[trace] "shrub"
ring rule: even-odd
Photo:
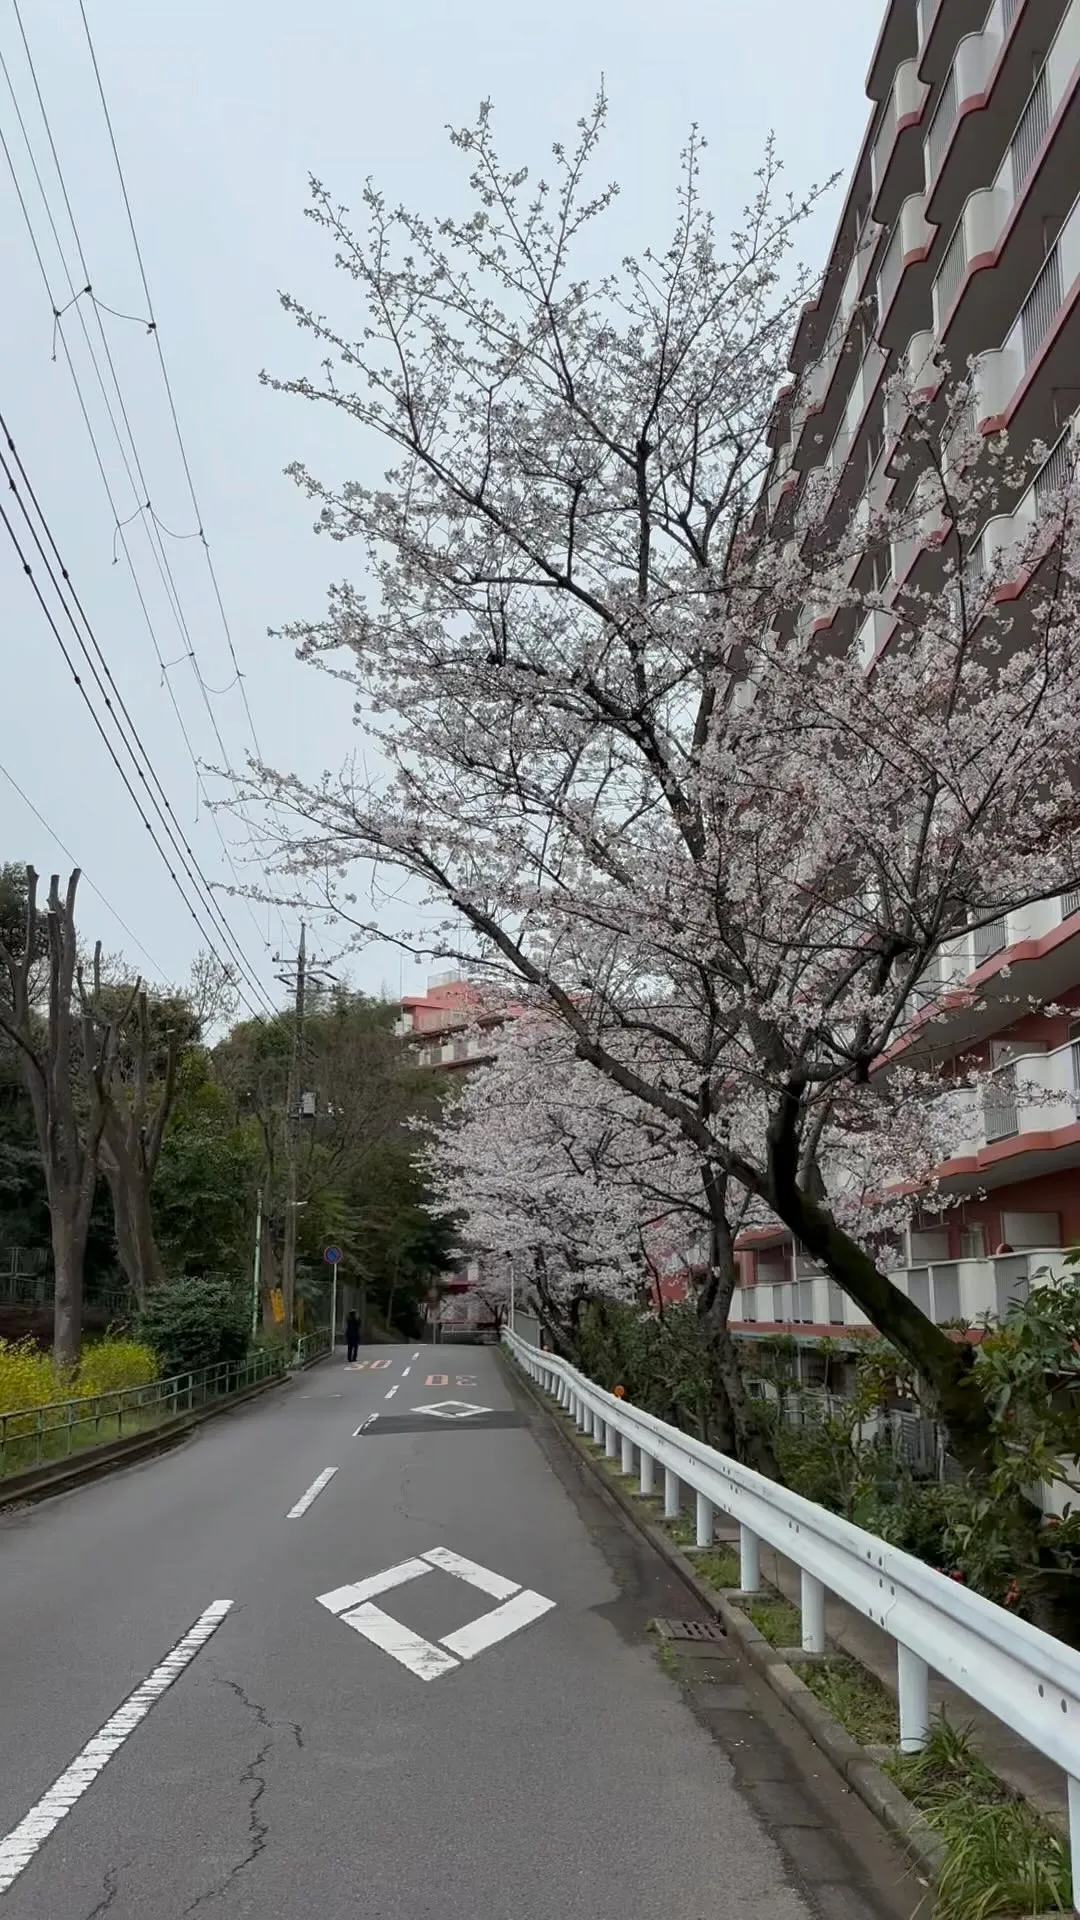
[[[215,1276],[177,1280],[150,1296],[141,1316],[139,1330],[142,1337],[155,1351],[166,1376],[194,1371],[221,1362],[240,1359],[246,1354],[249,1342],[248,1309],[226,1280]]]
[[[108,1339],[89,1345],[84,1351],[77,1371],[75,1391],[78,1396],[94,1396],[116,1392],[149,1384],[159,1378],[160,1366],[158,1355],[151,1346],[131,1339]]]
[[[39,1349],[30,1337],[13,1342],[0,1337],[0,1414],[42,1405],[57,1397],[57,1382],[50,1356]]]

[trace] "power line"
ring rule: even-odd
[[[171,669],[161,648],[125,531],[133,518],[143,519],[151,554],[170,610],[195,677],[228,776],[236,789],[238,782],[214,711],[161,532],[176,538],[199,538],[205,553],[257,756],[261,755],[193,485],[155,322],[151,314],[145,324],[156,340],[166,392],[198,524],[197,535],[173,534],[155,511],[121,384],[99,308],[112,312],[94,293],[89,267],[18,3],[12,2],[38,106],[84,280],[82,288],[76,287],[12,78],[1,53],[0,63],[71,298],[63,308],[58,306],[9,147],[1,132],[0,137],[53,315],[54,339],[59,336],[114,522],[116,539],[122,548],[173,711],[237,891],[243,900],[261,944],[268,945],[240,882],[232,852],[206,790],[199,762],[169,676]],[[121,519],[63,327],[63,316],[74,306],[84,341],[136,507],[134,514]],[[89,296],[104,356],[131,453],[130,459],[87,327],[82,296]],[[120,164],[89,28],[84,16],[90,50],[118,170]],[[122,173],[121,182],[140,270],[149,301],[149,291]],[[241,811],[241,816],[252,833],[251,823]]]
[[[119,694],[118,703],[137,743],[138,755],[125,733],[49,560],[7,460],[0,453],[0,465],[80,649],[86,660],[125,750],[197,896],[201,882],[211,914],[216,915],[226,939],[250,984],[272,1012],[272,1005],[217,904],[192,850],[178,836],[171,808],[149,756]],[[198,929],[227,972],[235,974],[235,966],[222,961],[213,934],[209,933],[187,896],[168,854],[163,848],[81,678],[62,633],[53,616],[16,531],[5,509],[0,505],[0,516],[91,718],[151,838]],[[32,489],[28,489],[65,582],[111,686],[116,690],[109,670]],[[6,437],[25,482],[26,474],[0,413],[0,430]],[[242,986],[238,988],[254,1014],[255,1010]],[[139,762],[139,753],[149,770],[150,780]],[[162,797],[160,802],[151,787],[151,781]]]
[[[203,546],[227,643],[243,700],[257,759],[262,758],[256,731],[213,561],[196,492],[190,463],[181,429],[160,335],[128,190],[120,158],[112,120],[84,2],[79,0],[80,12],[103,111],[138,266],[147,303],[148,325],[153,337],[201,542]]]
[[[194,853],[181,830],[174,811],[132,717],[118,689],[106,659],[76,591],[1,411],[0,434],[5,438],[61,574],[123,720],[136,744],[138,754],[132,747],[76,621],[58,583],[50,561],[5,458],[0,453],[0,463],[80,649],[88,665],[127,754],[196,892],[201,884],[209,911],[218,921],[221,932],[258,994],[267,997],[233,932]],[[94,709],[77,675],[75,681],[92,713]],[[32,569],[23,556],[24,569],[33,580]]]
[[[99,899],[135,947],[149,964],[161,983],[166,985],[166,974],[114,906],[92,879],[64,841],[19,784],[6,766],[0,763],[0,773],[56,845],[70,862],[73,868],[78,868],[90,889]]]

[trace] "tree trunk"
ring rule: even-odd
[[[145,1306],[149,1293],[165,1284],[167,1278],[156,1242],[151,1215],[149,1189],[145,1180],[129,1166],[125,1172],[111,1151],[104,1151],[102,1165],[111,1195],[120,1265],[140,1307]]]
[[[738,1275],[733,1231],[727,1210],[727,1178],[708,1162],[701,1169],[710,1222],[710,1257],[705,1280],[698,1298],[698,1312],[707,1345],[711,1371],[720,1404],[726,1443],[721,1447],[744,1464],[774,1479],[778,1478],[775,1460],[767,1435],[756,1418],[746,1387],[736,1345],[727,1323]]]
[[[874,1327],[911,1363],[925,1387],[931,1408],[947,1429],[950,1451],[966,1474],[984,1484],[992,1470],[995,1441],[992,1415],[974,1373],[974,1353],[968,1342],[950,1337],[921,1312],[878,1268],[870,1255],[833,1220],[827,1209],[792,1184],[778,1188],[771,1200],[776,1212],[814,1259],[818,1260],[840,1287],[860,1306]]]
[[[55,1197],[50,1192],[50,1219],[54,1274],[54,1322],[53,1355],[57,1367],[64,1370],[74,1369],[79,1360],[81,1345],[83,1280],[86,1234],[80,1228],[77,1206],[72,1208],[69,1195],[57,1192]]]
[[[0,943],[0,962],[6,974],[6,1004],[0,1004],[0,1027],[17,1046],[35,1122],[49,1202],[55,1276],[54,1337],[56,1362],[66,1368],[77,1364],[81,1343],[84,1259],[95,1186],[97,1163],[115,1058],[115,1026],[107,1022],[92,1033],[84,1021],[82,1029],[85,1110],[76,1101],[77,1072],[74,990],[77,962],[77,935],[74,917],[79,871],[71,873],[64,898],[59,895],[59,875],[51,876],[47,925],[43,926],[37,905],[37,874],[27,868],[26,921],[20,949]],[[42,1008],[42,984],[36,973],[47,962],[47,1007]]]

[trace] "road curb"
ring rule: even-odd
[[[604,1468],[552,1400],[515,1364],[511,1377],[548,1416],[553,1430],[619,1509],[691,1591],[722,1623],[751,1663],[866,1807],[905,1847],[921,1871],[936,1884],[944,1861],[944,1846],[923,1815],[909,1802],[879,1765],[825,1709],[781,1651],[770,1644],[737,1603],[742,1596],[735,1590],[721,1592],[699,1576],[690,1561],[667,1535],[647,1518],[629,1493]],[[500,1357],[509,1373],[512,1364],[500,1352]]]
[[[77,1461],[64,1460],[50,1467],[33,1469],[0,1479],[0,1514],[12,1506],[31,1504],[91,1482],[121,1468],[171,1449],[199,1426],[286,1384],[292,1375],[288,1374],[258,1383],[219,1402],[161,1423],[152,1432],[110,1442],[99,1448],[88,1449]]]

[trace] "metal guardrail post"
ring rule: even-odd
[[[655,1463],[653,1457],[642,1448],[639,1455],[640,1463],[639,1490],[643,1497],[651,1497],[654,1489],[654,1471]]]
[[[807,1652],[821,1654],[826,1651],[825,1618],[825,1590],[823,1584],[806,1572],[801,1570],[800,1581],[801,1642],[802,1649]]]
[[[634,1450],[632,1438],[624,1434],[621,1439],[621,1469],[624,1475],[630,1476],[633,1471],[633,1458]]]
[[[680,1509],[680,1497],[681,1491],[679,1478],[672,1469],[665,1467],[664,1518],[673,1518],[679,1515]]]
[[[696,1492],[695,1538],[697,1547],[710,1547],[713,1541],[714,1515],[712,1503],[702,1492]]]
[[[897,1642],[897,1667],[900,1744],[902,1752],[919,1752],[925,1745],[929,1729],[929,1706],[928,1667],[926,1662],[901,1643]]]
[[[613,1422],[609,1421],[605,1423],[605,1457],[614,1458],[619,1454],[619,1437],[618,1432]]]
[[[740,1590],[749,1593],[756,1593],[760,1588],[760,1559],[758,1538],[747,1526],[740,1524],[739,1533],[740,1567]]]

